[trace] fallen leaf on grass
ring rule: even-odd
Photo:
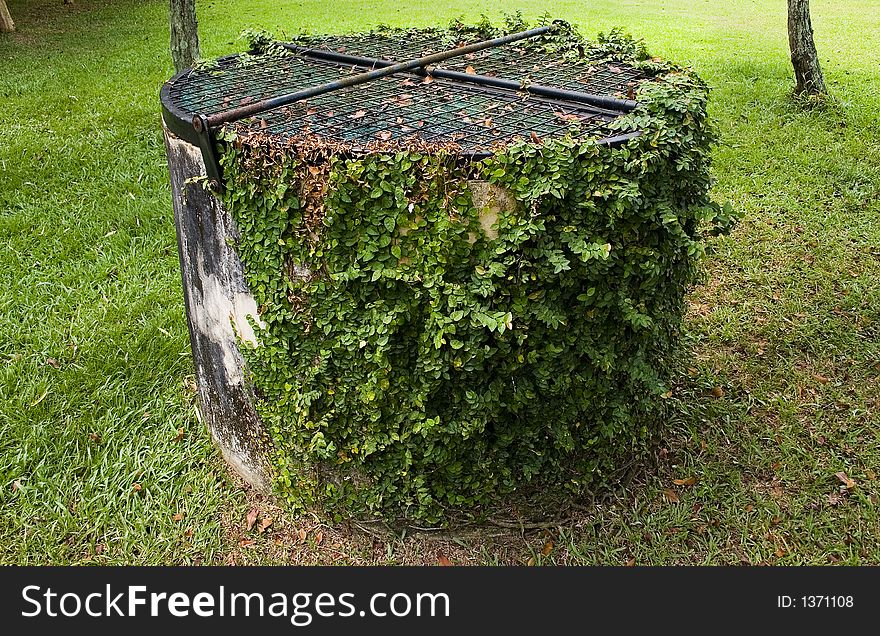
[[[49,389],[47,388],[37,399],[30,403],[30,406],[33,407],[37,405],[43,401],[46,397],[48,395]]]
[[[855,488],[856,482],[852,479],[851,479],[845,472],[842,471],[835,473],[835,475],[848,490]]]
[[[812,378],[821,384],[826,384],[829,382],[829,378],[818,374],[813,374]]]
[[[132,487],[135,492],[140,492],[142,489],[142,487],[140,483],[134,483]]]
[[[88,435],[90,441],[94,443],[100,443],[102,437],[98,434],[93,432]]]
[[[13,492],[17,491],[17,490],[21,489],[22,486],[20,481],[18,480],[14,480],[12,484],[12,488]]]
[[[630,558],[632,559],[627,560],[626,565],[628,567],[634,567],[636,563],[636,562],[635,558]]]
[[[541,551],[542,556],[549,556],[552,551],[554,547],[554,543],[552,540],[548,540],[543,547]]]
[[[673,484],[680,486],[694,486],[697,480],[694,476],[683,479],[673,479]]]
[[[723,397],[725,393],[723,389],[721,387],[717,386],[712,388],[711,392],[714,398],[719,398]]]
[[[267,516],[262,518],[259,525],[258,530],[259,533],[263,533],[268,527],[272,525],[273,519]]]
[[[249,532],[252,529],[257,519],[258,513],[257,509],[253,508],[248,513],[246,519],[246,528]]]
[[[865,472],[867,479],[872,481],[876,479],[876,473],[871,469],[867,469]]]
[[[58,361],[53,358],[47,358],[46,363],[48,365],[56,369],[60,368],[60,363],[59,365]]]
[[[250,539],[241,539],[239,543],[240,547],[248,547],[252,546],[255,542],[254,540]]]
[[[180,442],[185,436],[185,429],[181,427],[182,428],[178,428],[177,433],[173,440],[175,442]]]
[[[783,547],[777,547],[776,551],[775,552],[775,556],[779,558],[783,557],[787,553],[781,548]]]
[[[318,531],[316,535],[315,536],[315,544],[316,546],[321,544],[323,540],[324,536],[322,531]]]
[[[453,566],[452,562],[442,553],[438,552],[437,557],[438,565],[443,566]]]
[[[748,513],[752,512],[754,510],[754,506],[752,504],[748,504],[745,508],[745,512]]]
[[[305,541],[307,537],[307,533],[305,529],[300,529],[297,534],[298,538],[303,542]]]
[[[671,503],[679,503],[680,500],[678,494],[674,490],[670,489],[664,489],[663,493],[666,499]]]
[[[529,566],[534,566],[536,562],[535,557],[530,557],[527,562],[526,565]]]

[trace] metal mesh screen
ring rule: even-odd
[[[622,97],[632,95],[634,87],[645,77],[639,70],[621,64],[574,62],[550,54],[540,53],[515,43],[451,59],[439,65],[445,69],[466,72],[469,67],[477,74],[516,80],[528,79],[534,83],[590,93]],[[451,39],[428,34],[403,39],[377,34],[336,36],[310,40],[307,45],[310,49],[352,54],[385,60],[413,58],[455,47],[456,43]]]
[[[616,116],[576,102],[546,99],[515,91],[438,78],[427,80],[415,73],[400,73],[357,86],[338,90],[269,111],[237,123],[237,127],[256,128],[285,137],[308,133],[356,147],[378,141],[400,141],[412,138],[436,143],[455,142],[468,154],[481,154],[520,137],[533,140],[563,135],[574,128],[580,136],[603,137],[614,135],[607,126]],[[196,114],[208,115],[334,81],[351,74],[365,72],[366,67],[292,54],[284,56],[233,56],[219,60],[215,67],[190,72],[171,83],[169,97],[184,119]],[[631,98],[635,84],[644,77],[636,70],[623,65],[574,63],[509,44],[445,61],[438,68],[549,86],[598,94]],[[401,61],[452,48],[456,45],[447,38],[428,33],[415,37],[368,35],[331,37],[308,41],[308,48],[361,57]]]
[[[542,100],[526,99],[507,92],[477,89],[472,86],[439,80],[426,84],[419,78],[393,76],[373,81],[365,86],[349,88],[323,95],[270,112],[251,124],[276,134],[289,135],[306,132],[356,145],[378,140],[387,141],[415,137],[428,142],[456,142],[464,151],[476,154],[519,137],[533,139],[563,135],[574,125],[582,134],[594,136],[607,132],[605,127],[611,118],[574,107]]]

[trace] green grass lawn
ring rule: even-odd
[[[687,333],[695,358],[673,393],[677,415],[668,424],[655,462],[635,472],[631,482],[546,522],[517,528],[512,515],[485,527],[394,534],[379,526],[328,526],[312,515],[291,516],[232,480],[197,417],[159,115],[158,88],[170,74],[166,2],[9,0],[19,32],[0,39],[0,563],[170,563],[433,563],[447,558],[454,563],[771,564],[880,563],[880,174],[880,16],[874,0],[813,0],[816,39],[834,103],[821,111],[793,108],[783,1],[604,0],[596,2],[418,2],[308,1],[199,2],[203,52],[210,57],[243,48],[238,32],[249,25],[283,33],[359,30],[376,24],[431,25],[519,8],[532,19],[552,5],[552,15],[577,23],[588,36],[617,25],[648,42],[652,53],[690,64],[714,87],[711,109],[723,139],[715,151],[716,199],[731,202],[746,215],[732,236],[714,241],[706,283],[692,297]],[[275,519],[263,534],[245,527],[251,508]]]

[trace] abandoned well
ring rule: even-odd
[[[587,43],[561,22],[526,30],[457,24],[447,30],[387,30],[349,36],[303,37],[285,44],[257,35],[250,52],[202,64],[166,82],[161,95],[186,305],[202,414],[229,463],[250,483],[265,490],[272,484],[294,503],[330,502],[349,512],[370,511],[436,520],[449,509],[482,503],[526,485],[551,482],[578,491],[641,449],[662,402],[688,285],[693,281],[705,231],[723,222],[723,213],[708,199],[708,147],[712,139],[705,120],[706,88],[693,74],[648,56],[641,45],[617,34]]]

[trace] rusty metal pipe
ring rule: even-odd
[[[223,124],[241,120],[263,112],[333,91],[358,85],[403,71],[411,70],[433,65],[451,58],[545,34],[556,29],[559,25],[555,23],[548,25],[480,42],[395,64],[314,87],[257,102],[211,115],[205,118],[208,125],[213,128]],[[198,115],[193,120],[193,126],[198,130],[203,123]]]

